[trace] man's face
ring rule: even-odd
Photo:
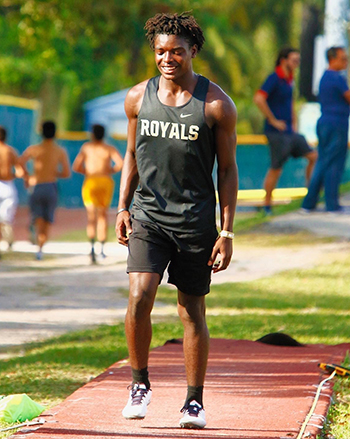
[[[336,70],[344,70],[347,68],[348,62],[348,57],[346,51],[343,49],[338,49],[336,55],[337,56],[333,59],[333,63],[332,67]]]
[[[176,80],[192,69],[192,59],[196,56],[197,52],[196,46],[190,47],[188,42],[184,38],[174,35],[159,34],[155,40],[155,60],[158,68],[161,74],[165,79],[172,80]]]
[[[293,71],[300,66],[300,54],[297,52],[291,52],[285,60],[286,66],[289,69],[287,70]]]

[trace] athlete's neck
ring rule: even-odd
[[[51,147],[51,146],[55,145],[55,140],[53,139],[43,139],[41,143],[43,145],[47,147]]]
[[[104,145],[104,140],[100,140],[92,138],[91,143],[92,144],[97,146],[102,145]]]
[[[176,80],[168,80],[161,76],[159,83],[158,96],[161,102],[166,105],[175,106],[181,106],[188,102],[192,96],[198,80],[198,75],[191,71],[190,74],[182,76],[182,77]]]

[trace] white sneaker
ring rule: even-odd
[[[350,207],[348,206],[340,206],[339,209],[332,211],[326,211],[326,213],[328,216],[332,216],[336,217],[338,216],[349,215],[350,213]]]
[[[315,211],[311,209],[302,208],[302,206],[298,211],[299,214],[302,215],[309,215],[313,213]]]
[[[181,428],[194,429],[200,429],[205,427],[206,425],[205,415],[205,411],[201,405],[197,401],[193,400],[187,405],[183,407],[180,411],[184,414],[180,421]]]
[[[151,398],[152,390],[146,388],[145,384],[136,383],[132,386],[127,387],[129,388],[131,387],[128,401],[121,414],[127,419],[142,419],[145,417],[147,410],[147,406],[150,402]]]

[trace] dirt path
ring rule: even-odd
[[[20,260],[0,265],[0,299],[1,303],[0,326],[0,347],[3,352],[9,347],[61,334],[68,331],[84,328],[103,323],[108,324],[123,320],[127,303],[128,276],[125,272],[125,249],[111,246],[114,250],[108,258],[96,266],[90,266],[88,256],[84,255],[52,257],[40,262],[28,261],[24,264]],[[308,268],[320,263],[329,263],[336,259],[343,258],[349,254],[350,242],[336,242],[309,246],[274,248],[260,248],[236,246],[235,255],[230,266],[226,271],[213,276],[213,284],[232,282],[249,281],[269,276],[281,271],[297,268]],[[157,303],[153,313],[153,316],[176,315],[176,308]]]
[[[110,242],[106,247],[107,259],[99,262],[98,266],[90,266],[88,254],[90,246],[86,243],[66,243],[49,242],[45,247],[45,253],[51,253],[56,256],[47,256],[44,261],[35,261],[31,255],[16,258],[17,252],[35,252],[36,248],[27,241],[16,241],[14,247],[14,256],[10,262],[0,262],[0,355],[9,347],[61,334],[65,332],[104,323],[111,324],[124,318],[127,302],[128,277],[125,271],[126,248]],[[302,245],[285,247],[259,247],[254,244],[254,236],[248,246],[241,246],[237,235],[235,253],[229,269],[213,276],[213,284],[229,282],[245,282],[269,276],[281,271],[297,268],[307,268],[348,256],[350,249],[350,215],[341,217],[330,216],[320,213],[306,217],[293,213],[283,216],[273,218],[265,231],[271,234],[284,232],[294,233],[296,229],[309,230],[318,235],[341,237],[346,240],[341,242],[313,244],[306,242]],[[52,238],[56,238],[69,231],[84,227],[86,220],[85,209],[58,209],[55,224],[52,229]],[[17,240],[28,239],[28,210],[23,207],[18,210],[15,223],[15,236]],[[175,308],[157,303],[153,315],[177,314]],[[342,199],[343,204],[350,204],[350,195]],[[112,210],[110,216],[110,223],[114,222]]]

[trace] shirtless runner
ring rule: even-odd
[[[12,225],[18,202],[17,190],[14,184],[14,178],[18,177],[20,178],[24,176],[24,171],[19,162],[19,158],[15,149],[5,143],[7,134],[5,128],[0,126],[0,242],[2,237],[7,240],[10,249],[13,242],[13,234]]]
[[[33,163],[34,172],[27,180],[27,186],[31,188],[30,203],[30,209],[34,221],[39,249],[36,255],[37,260],[42,260],[42,248],[48,238],[49,229],[54,220],[54,212],[57,205],[57,180],[60,178],[67,178],[71,176],[69,160],[66,151],[55,142],[55,137],[56,127],[54,122],[48,121],[43,123],[42,128],[43,141],[40,144],[30,146],[26,149],[21,157],[21,163],[25,166],[30,159]]]
[[[107,238],[108,221],[107,216],[108,210],[113,196],[114,186],[114,182],[111,175],[120,171],[123,164],[123,160],[117,149],[112,146],[105,143],[103,139],[106,131],[102,125],[95,124],[92,128],[92,140],[83,145],[74,162],[72,167],[73,171],[85,175],[85,178],[82,189],[82,197],[87,213],[87,234],[88,238],[91,242],[91,257],[92,263],[96,263],[96,258],[94,245],[96,237],[101,244],[101,256],[105,258],[104,248],[104,244]]]

